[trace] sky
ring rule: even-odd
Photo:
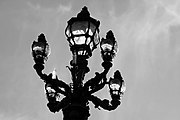
[[[121,105],[114,111],[109,112],[102,109],[101,110],[95,109],[91,103],[91,115],[89,120],[108,120],[112,119],[117,120],[180,120],[180,94],[180,72],[180,40],[180,0],[88,0],[13,0],[0,0],[0,120],[62,120],[62,113],[51,113],[46,106],[47,102],[44,92],[44,83],[39,78],[33,68],[33,61],[30,48],[32,43],[40,33],[44,33],[47,39],[51,49],[51,55],[46,63],[44,72],[48,73],[52,72],[55,67],[57,71],[58,77],[67,83],[71,82],[69,70],[66,67],[72,58],[64,32],[68,20],[72,17],[77,15],[83,6],[87,6],[92,17],[100,20],[100,37],[105,37],[107,31],[112,30],[118,43],[119,50],[113,62],[113,66],[108,75],[108,77],[112,76],[114,71],[119,69],[126,83],[126,91],[123,97]],[[87,75],[87,79],[94,76],[94,71],[102,72],[100,51],[99,47],[93,52],[93,56],[89,60],[89,65],[91,72]],[[108,87],[107,87],[95,94],[102,98],[110,98]]]

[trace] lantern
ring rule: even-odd
[[[88,11],[87,7],[84,7],[80,13],[75,17],[71,18],[68,22],[68,24],[65,30],[65,34],[69,43],[69,45],[73,55],[82,56],[91,57],[92,53],[92,51],[96,48],[99,43],[99,28],[100,22],[95,19],[91,17],[90,18],[90,14]]]
[[[124,94],[125,90],[125,83],[119,71],[116,71],[114,74],[114,78],[110,78],[109,84],[110,92],[112,96],[119,96],[120,94]]]
[[[32,55],[34,59],[35,63],[45,64],[44,63],[46,60],[47,62],[48,57],[50,54],[50,49],[45,37],[43,33],[38,36],[38,40],[33,42],[32,47]]]
[[[117,41],[116,43],[115,38],[112,31],[111,30],[107,32],[106,39],[102,38],[100,43],[101,53],[102,57],[104,61],[111,61],[115,56],[117,52]]]

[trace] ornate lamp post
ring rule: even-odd
[[[83,7],[81,12],[77,16],[70,19],[67,26],[65,30],[65,34],[69,43],[70,49],[72,53],[73,57],[70,63],[71,67],[68,67],[71,73],[72,77],[72,83],[67,84],[61,80],[59,80],[57,76],[55,71],[54,71],[48,75],[43,72],[45,62],[50,54],[50,50],[44,34],[39,34],[37,41],[34,41],[32,45],[32,54],[35,63],[34,68],[41,79],[44,80],[45,84],[46,95],[48,100],[48,104],[47,105],[50,111],[54,113],[63,110],[64,120],[87,120],[90,115],[89,110],[89,100],[95,105],[95,108],[100,107],[106,110],[113,110],[117,108],[120,104],[120,98],[123,94],[125,90],[124,81],[119,71],[118,70],[114,73],[114,77],[108,81],[106,76],[109,70],[112,66],[112,60],[116,54],[117,50],[117,43],[113,34],[111,30],[107,32],[106,38],[102,38],[100,42],[99,29],[100,22],[90,16],[87,7]],[[91,57],[93,51],[97,46],[100,43],[101,53],[103,61],[102,66],[105,69],[100,73],[96,72],[95,77],[83,83],[85,74],[89,72],[88,63],[87,59]],[[103,88],[106,84],[109,85],[110,93],[112,99],[110,101],[106,99],[102,100],[94,95],[92,94]],[[65,97],[60,98],[61,93]]]

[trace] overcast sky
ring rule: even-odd
[[[105,37],[107,31],[111,29],[114,33],[119,47],[119,51],[114,61],[114,65],[107,77],[112,76],[113,72],[117,69],[121,70],[124,80],[126,81],[127,89],[120,106],[114,111],[111,112],[95,109],[91,103],[91,113],[90,120],[175,120],[180,120],[180,63],[180,0],[0,0],[0,120],[62,120],[62,112],[54,114],[50,112],[46,106],[47,102],[44,93],[44,84],[39,78],[32,67],[34,63],[31,54],[30,47],[33,42],[42,31],[45,35],[51,48],[51,54],[46,65],[45,72],[49,74],[55,67],[59,77],[70,84],[70,74],[66,67],[71,59],[71,55],[68,44],[65,37],[64,32],[67,22],[72,16],[76,16],[83,6],[87,6],[91,14],[91,16],[101,21],[100,30],[101,37]],[[95,71],[102,72],[100,52],[98,48],[90,59],[89,66],[91,71],[87,76],[87,78],[93,77]],[[96,94],[102,98],[109,98],[108,86]]]

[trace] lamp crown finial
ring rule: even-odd
[[[119,70],[117,70],[116,72],[115,70],[114,77],[114,78],[118,78],[122,79],[122,78],[121,74]]]
[[[115,40],[114,34],[113,34],[112,30],[109,30],[106,35],[106,39],[111,39]]]
[[[46,40],[45,35],[42,33],[38,36],[38,41],[41,42],[47,41]]]
[[[77,17],[82,18],[89,18],[90,16],[90,14],[87,7],[85,6],[84,6],[81,11],[82,12],[78,13]]]

